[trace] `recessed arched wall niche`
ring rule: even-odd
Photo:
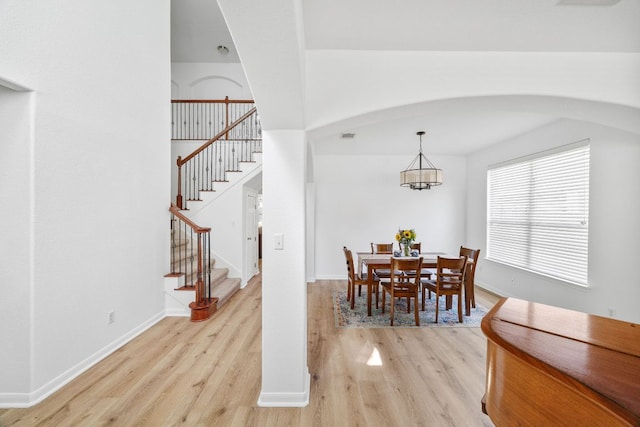
[[[243,95],[243,86],[235,80],[221,76],[205,76],[194,81],[189,85],[190,89],[190,95],[191,99],[223,99],[227,96],[231,99],[242,99]]]

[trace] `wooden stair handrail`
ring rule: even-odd
[[[177,177],[178,183],[177,187],[176,204],[180,209],[184,208],[182,190],[182,166],[212,145],[217,141],[221,140],[222,137],[226,135],[232,130],[253,115],[257,113],[257,107],[254,107],[234,122],[226,127],[217,134],[202,145],[197,149],[183,159],[181,156],[178,156],[176,162],[178,170],[177,171]]]
[[[169,211],[172,213],[182,221],[188,225],[193,231],[199,234],[206,233],[211,231],[211,227],[203,227],[199,226],[192,221],[188,218],[181,212],[179,207],[172,203]]]
[[[172,140],[206,140],[213,136],[213,132],[219,131],[219,126],[226,127],[230,122],[232,118],[246,110],[253,107],[255,103],[252,99],[230,100],[228,96],[223,99],[207,100],[201,99],[189,99],[185,100],[175,99],[171,99],[172,121]],[[225,139],[229,139],[229,135],[225,135]],[[223,122],[218,121],[223,118]]]
[[[209,146],[215,142],[220,139],[231,130],[236,127],[257,111],[256,106],[242,116],[237,120],[225,128],[216,135],[210,139],[197,149],[183,159],[179,155],[177,162],[178,167],[180,167],[190,160],[203,151]]]
[[[183,99],[175,100],[171,100],[171,103],[213,103],[236,104],[241,104],[254,103],[254,100],[230,100],[228,96],[221,100],[204,100],[200,99],[196,100],[181,100]]]
[[[172,219],[172,232],[173,230],[173,222],[176,218],[190,228],[197,235],[196,248],[196,266],[195,300],[189,304],[191,311],[191,321],[200,321],[205,320],[211,316],[217,309],[217,298],[212,297],[211,293],[210,272],[210,228],[198,226],[183,214],[176,205],[172,204],[169,210],[174,216]],[[204,273],[205,275],[205,265],[207,272],[207,284],[205,287]],[[171,265],[174,265],[173,252]],[[184,274],[186,272],[181,270]]]

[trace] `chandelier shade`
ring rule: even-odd
[[[400,185],[415,190],[429,189],[433,186],[441,185],[443,181],[443,174],[442,170],[435,167],[422,152],[422,137],[425,133],[423,130],[416,133],[420,138],[420,149],[419,153],[405,170],[400,172]]]

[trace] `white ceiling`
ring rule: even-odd
[[[563,0],[567,3],[583,3],[576,5],[566,5],[560,0],[404,0],[394,5],[393,14],[389,14],[388,0],[302,0],[306,49],[416,50],[451,51],[553,51],[640,52],[640,0],[622,0],[610,6],[586,6],[590,4],[608,4],[613,0]],[[173,62],[240,62],[216,0],[171,0],[171,53]],[[220,55],[216,49],[219,44],[230,48],[229,55]]]
[[[209,62],[236,63],[240,61],[225,21],[215,0],[171,0],[171,62]],[[218,51],[217,46],[226,46],[230,51],[226,54],[222,54]]]
[[[395,3],[391,12],[388,0],[301,0],[306,49],[460,51],[627,52],[640,53],[640,0],[501,0],[405,0]],[[337,129],[333,135],[322,135],[322,144],[317,145],[317,153],[356,153],[365,150],[370,153],[382,154],[415,151],[418,145],[417,130],[425,130],[424,149],[426,153],[461,154],[472,152],[492,143],[513,137],[554,121],[557,117],[500,110],[478,110],[474,111],[450,109],[421,116],[409,116],[359,128]],[[231,37],[215,0],[172,0],[171,44],[172,62],[240,62]],[[347,131],[357,133],[354,140],[339,139],[340,133]],[[231,52],[222,56],[215,48],[219,45],[227,46]]]
[[[308,49],[410,50],[451,51],[553,51],[640,52],[640,2],[636,0],[623,0],[612,6],[559,5],[557,0],[405,0],[395,3],[391,15],[388,0],[302,0],[306,45]],[[584,3],[592,3],[597,0],[583,0]]]

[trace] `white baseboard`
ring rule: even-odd
[[[261,407],[305,407],[309,405],[310,382],[310,375],[307,371],[305,378],[304,390],[300,393],[292,392],[288,393],[276,392],[267,392],[261,391],[257,404]]]
[[[165,316],[168,317],[189,317],[191,316],[190,309],[185,310],[183,309],[168,309],[166,310],[165,311]]]
[[[489,292],[501,297],[513,297],[513,295],[505,295],[503,292],[499,291],[483,282],[475,281],[475,286],[479,287]]]
[[[27,393],[8,393],[0,394],[0,408],[27,408],[36,405],[57,391],[77,377],[133,339],[154,325],[165,317],[164,311],[155,315],[140,325],[98,351],[84,360],[72,367],[33,392]]]
[[[30,397],[30,393],[0,393],[0,408],[4,409],[9,408],[25,408],[34,405],[29,403]]]
[[[343,274],[339,275],[316,275],[315,280],[315,281],[324,280],[347,280],[347,278],[346,274]]]

